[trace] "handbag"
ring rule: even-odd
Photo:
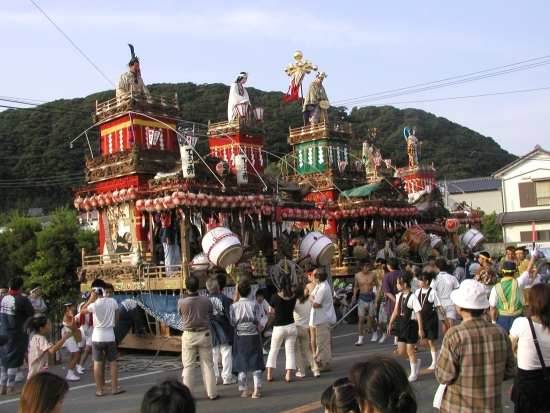
[[[533,338],[533,342],[534,342],[541,365],[542,369],[543,369],[544,377],[546,381],[550,381],[550,375],[547,370],[543,357],[534,328],[531,318],[528,318],[529,323]]]

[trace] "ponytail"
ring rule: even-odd
[[[290,279],[290,275],[285,274],[280,277],[279,286],[280,290],[283,294],[284,298],[290,298],[293,294],[292,288],[292,284]]]
[[[42,316],[35,317],[33,316],[28,318],[25,323],[23,328],[29,335],[32,331],[34,333],[39,333],[41,328],[45,327],[47,325],[48,319],[44,316],[40,315]]]

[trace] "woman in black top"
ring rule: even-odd
[[[295,357],[295,344],[297,336],[297,329],[293,317],[293,313],[296,302],[296,298],[292,291],[290,277],[287,275],[282,275],[279,281],[279,292],[271,297],[269,311],[275,314],[274,319],[274,325],[270,350],[266,365],[267,369],[267,381],[273,381],[272,372],[276,367],[277,356],[283,340],[285,344],[286,372],[285,380],[290,383],[292,372],[296,368]]]

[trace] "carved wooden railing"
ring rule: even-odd
[[[175,117],[181,115],[181,111],[178,102],[177,92],[172,99],[164,96],[146,94],[132,91],[119,97],[116,97],[104,102],[100,103],[96,100],[96,109],[93,117],[95,122],[107,119],[120,113],[134,110],[144,112]]]
[[[235,133],[242,133],[259,135],[263,136],[265,132],[264,130],[263,123],[259,121],[249,120],[246,118],[236,118],[230,121],[217,122],[213,123],[209,121],[208,126],[208,132],[207,132],[209,136],[215,135]]]
[[[351,124],[334,124],[325,122],[294,128],[289,128],[288,144],[294,144],[304,142],[314,139],[325,137],[347,140],[353,139],[354,135]]]

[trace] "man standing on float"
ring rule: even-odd
[[[131,52],[131,59],[128,64],[129,68],[129,71],[121,75],[117,84],[116,89],[116,97],[120,97],[128,93],[133,92],[137,92],[149,96],[149,93],[145,85],[141,76],[139,58],[135,55],[133,45],[129,44]]]
[[[328,121],[328,113],[329,101],[326,92],[322,83],[326,75],[324,72],[319,72],[315,80],[310,85],[304,99],[303,110],[303,114],[308,117],[311,124],[315,124],[321,121]]]

